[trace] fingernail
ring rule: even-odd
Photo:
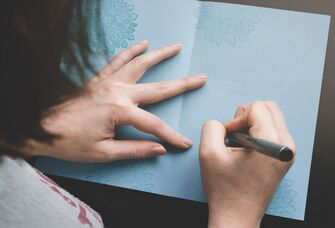
[[[185,137],[183,137],[182,140],[184,143],[186,147],[187,145],[187,148],[191,147],[193,143],[192,140]]]
[[[152,149],[153,152],[159,154],[163,155],[164,154],[167,152],[165,148],[163,146],[159,145],[158,146],[154,146]]]
[[[175,44],[173,44],[172,47],[175,48],[181,48],[183,46],[179,43]]]
[[[148,43],[148,41],[146,40],[144,40],[138,43],[141,45],[144,45]]]
[[[207,75],[198,75],[193,77],[197,78],[195,79],[203,80],[207,80],[208,76],[207,78]]]

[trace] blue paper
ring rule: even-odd
[[[206,201],[201,182],[198,158],[198,149],[201,126],[206,120],[213,119],[224,121],[231,119],[237,107],[241,104],[257,100],[275,100],[284,111],[290,131],[296,141],[298,152],[296,162],[280,185],[267,211],[268,214],[301,220],[304,218],[310,170],[326,49],[331,16],[233,4],[201,2],[193,0],[167,0],[163,1],[147,0],[111,0],[91,1],[85,0],[77,3],[72,19],[68,41],[62,60],[61,68],[74,82],[80,85],[93,76],[115,55],[130,44],[145,39],[149,40],[150,50],[172,43],[179,42],[183,43],[183,51],[177,56],[149,70],[140,82],[147,82],[169,80],[195,73],[207,73],[209,77],[208,83],[200,89],[146,108],[150,111],[164,119],[168,124],[192,139],[195,145],[185,153],[171,148],[167,156],[137,161],[120,161],[107,164],[80,164],[48,158],[38,158],[37,167],[47,173],[144,191],[202,202]],[[118,138],[155,138],[130,127],[119,127],[117,134]]]

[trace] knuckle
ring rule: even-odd
[[[245,109],[244,105],[240,105],[239,107],[238,105],[237,111],[241,110],[244,111]]]
[[[138,65],[142,65],[143,62],[143,58],[140,56],[135,57],[132,61],[134,63],[132,64]]]
[[[112,86],[106,86],[102,87],[100,91],[104,94],[109,94],[114,91],[112,88]]]
[[[246,110],[246,108],[242,105],[241,105],[237,108],[236,112],[235,117],[242,115]]]
[[[122,94],[122,92],[125,88],[125,85],[123,84],[110,81],[108,82],[107,82],[103,85],[101,86],[101,90],[103,93],[110,94]]]
[[[257,100],[253,102],[251,107],[253,108],[257,108],[262,107],[264,106],[264,102],[260,101],[261,100]]]
[[[134,146],[134,147],[132,151],[133,151],[131,158],[134,159],[138,159],[143,157],[144,153],[143,149],[138,145]]]
[[[277,108],[278,106],[278,105],[275,101],[271,100],[265,102],[267,106],[271,109],[273,108]]]
[[[249,130],[250,135],[254,136],[252,137],[268,140],[275,143],[282,143],[282,139],[277,130],[272,128],[268,128],[264,129],[263,127],[254,127]]]
[[[129,48],[125,49],[125,53],[126,53],[128,57],[131,57],[135,55],[136,53],[136,46],[130,46]]]
[[[117,109],[117,113],[123,114],[121,113],[126,113],[130,110],[127,109],[129,109],[129,105],[125,102],[119,101],[115,101],[110,103],[109,102],[109,106],[112,112],[115,112]]]
[[[104,150],[100,150],[96,153],[97,155],[97,159],[99,160],[106,161],[110,159],[111,158],[111,154]]]
[[[133,60],[133,63],[139,67],[144,68],[145,68],[145,69],[149,67],[149,63],[150,63],[148,59],[149,58],[147,58],[143,56],[137,56],[139,57],[135,57]]]
[[[193,81],[190,77],[186,77],[181,79],[182,83],[182,88],[185,92],[186,91],[191,89],[191,85]]]
[[[154,116],[151,122],[151,130],[153,133],[157,133],[163,126],[163,122],[162,121],[159,117],[155,116],[155,118]]]
[[[87,84],[88,86],[93,85],[99,82],[102,76],[103,77],[108,73],[104,74],[102,70],[98,75],[98,76],[93,77],[90,81],[89,80]]]
[[[160,83],[155,83],[154,86],[159,90],[165,90],[168,86],[166,82],[158,82]]]
[[[273,106],[277,106],[277,102],[273,100],[269,100],[265,102],[268,103],[266,104]]]
[[[250,113],[255,113],[261,110],[265,110],[263,109],[267,107],[266,106],[264,102],[257,100],[253,102],[250,107]]]
[[[155,53],[159,58],[163,58],[168,55],[169,51],[170,53],[170,48],[168,47],[164,47],[157,49],[155,52]]]
[[[132,46],[126,49],[125,50],[125,55],[129,60],[129,58],[133,58],[137,53],[136,48],[136,46]]]
[[[127,61],[129,58],[130,56],[131,58],[131,52],[128,50],[123,51],[118,57],[117,56],[119,62],[123,63]]]
[[[158,82],[160,83],[155,83],[154,86],[157,91],[158,89],[158,93],[156,94],[158,99],[164,99],[167,95],[168,97],[168,84],[165,82]]]

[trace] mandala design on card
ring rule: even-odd
[[[76,2],[69,28],[69,32],[62,58],[61,69],[76,85],[80,86],[99,73],[99,72],[110,60],[114,56],[121,50],[128,47],[129,43],[135,39],[135,35],[138,24],[136,23],[138,16],[135,12],[135,5],[128,3],[133,0],[126,1],[124,0],[82,0]]]
[[[120,186],[147,192],[152,192],[154,187],[153,181],[153,175],[150,171],[147,164],[140,162],[127,161],[129,162],[114,162],[113,165],[99,164],[94,165],[92,169],[88,172],[86,176],[86,180],[95,182],[104,183],[108,183],[112,185]]]
[[[115,53],[117,48],[127,48],[129,42],[135,39],[135,32],[137,25],[136,20],[138,16],[135,12],[135,6],[123,0],[107,0],[91,1],[85,0],[79,9],[86,12],[80,12],[86,16],[87,26],[86,33],[90,49],[97,54],[106,54],[111,56]]]
[[[294,206],[293,205],[294,198],[296,197],[297,193],[296,191],[292,190],[293,181],[289,179],[284,179],[281,183],[277,190],[277,191],[268,209],[267,208],[267,213],[274,215],[285,217],[292,217],[292,215],[296,210]]]
[[[245,41],[248,35],[255,29],[255,25],[259,22],[259,18],[257,14],[257,10],[252,8],[247,7],[243,8],[239,7],[237,8],[230,6],[221,7],[216,5],[206,4],[201,4],[203,5],[195,10],[194,14],[198,19],[196,26],[197,30],[202,32],[205,38],[211,42],[220,45],[225,42],[231,45],[235,45],[239,42]]]

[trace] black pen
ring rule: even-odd
[[[244,147],[256,150],[257,151],[268,156],[287,162],[292,160],[293,158],[293,151],[289,148],[285,146],[270,142],[266,140],[255,138],[246,134],[240,133],[230,133],[225,140],[225,144],[228,146],[237,146]]]

